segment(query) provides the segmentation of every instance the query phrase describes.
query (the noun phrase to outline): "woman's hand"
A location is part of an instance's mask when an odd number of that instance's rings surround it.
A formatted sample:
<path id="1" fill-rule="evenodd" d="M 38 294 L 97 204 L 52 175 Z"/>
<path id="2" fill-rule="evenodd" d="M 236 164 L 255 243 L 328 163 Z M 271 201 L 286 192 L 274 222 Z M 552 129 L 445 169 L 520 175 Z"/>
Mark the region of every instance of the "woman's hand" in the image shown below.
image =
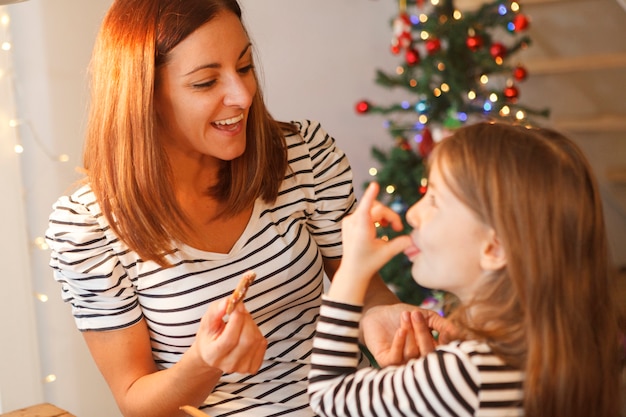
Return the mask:
<path id="1" fill-rule="evenodd" d="M 203 361 L 211 367 L 217 368 L 226 373 L 236 372 L 241 373 L 255 373 L 260 369 L 267 345 L 267 342 L 249 313 L 245 308 L 244 304 L 240 303 L 230 315 L 227 324 L 223 320 L 226 311 L 227 299 L 210 305 L 201 321 L 194 344 Z"/>
<path id="2" fill-rule="evenodd" d="M 340 266 L 333 278 L 331 287 L 328 293 L 329 297 L 334 300 L 353 304 L 363 304 L 364 297 L 371 279 L 383 265 L 396 255 L 411 245 L 410 236 L 400 236 L 391 240 L 379 239 L 376 234 L 376 223 L 389 224 L 395 230 L 402 230 L 403 226 L 400 216 L 395 212 L 375 200 L 379 189 L 378 184 L 372 182 L 365 192 L 358 206 L 354 212 L 343 220 L 342 225 L 343 254 Z"/>

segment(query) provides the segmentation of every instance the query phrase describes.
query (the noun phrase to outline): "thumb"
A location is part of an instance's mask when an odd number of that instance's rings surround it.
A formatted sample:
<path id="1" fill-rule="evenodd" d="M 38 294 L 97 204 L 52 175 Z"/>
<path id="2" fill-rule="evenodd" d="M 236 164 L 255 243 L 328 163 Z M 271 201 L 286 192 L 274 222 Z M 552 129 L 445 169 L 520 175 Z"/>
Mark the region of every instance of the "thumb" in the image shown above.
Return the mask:
<path id="1" fill-rule="evenodd" d="M 406 249 L 412 246 L 412 242 L 411 238 L 407 235 L 401 235 L 387 242 L 386 249 L 391 257 L 392 257 L 402 252 Z"/>

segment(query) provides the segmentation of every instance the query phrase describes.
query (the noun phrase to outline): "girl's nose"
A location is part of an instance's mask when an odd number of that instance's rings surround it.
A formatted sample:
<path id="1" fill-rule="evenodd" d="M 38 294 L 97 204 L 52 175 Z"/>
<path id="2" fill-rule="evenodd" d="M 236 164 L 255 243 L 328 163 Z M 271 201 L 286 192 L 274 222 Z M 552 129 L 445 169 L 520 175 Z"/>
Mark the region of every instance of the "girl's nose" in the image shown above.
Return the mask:
<path id="1" fill-rule="evenodd" d="M 414 229 L 419 227 L 419 207 L 418 205 L 420 204 L 421 200 L 411 206 L 407 211 L 405 217 L 408 224 Z"/>

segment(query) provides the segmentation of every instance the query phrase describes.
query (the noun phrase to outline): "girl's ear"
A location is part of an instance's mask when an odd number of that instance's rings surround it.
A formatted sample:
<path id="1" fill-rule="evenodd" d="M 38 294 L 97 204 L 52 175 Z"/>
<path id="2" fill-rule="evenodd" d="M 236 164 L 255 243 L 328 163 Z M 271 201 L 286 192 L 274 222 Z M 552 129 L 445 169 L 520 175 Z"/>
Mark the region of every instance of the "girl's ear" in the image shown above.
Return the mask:
<path id="1" fill-rule="evenodd" d="M 483 244 L 480 255 L 480 264 L 482 269 L 486 271 L 495 271 L 503 268 L 506 266 L 507 260 L 506 254 L 503 246 L 494 229 L 489 229 L 487 238 Z"/>

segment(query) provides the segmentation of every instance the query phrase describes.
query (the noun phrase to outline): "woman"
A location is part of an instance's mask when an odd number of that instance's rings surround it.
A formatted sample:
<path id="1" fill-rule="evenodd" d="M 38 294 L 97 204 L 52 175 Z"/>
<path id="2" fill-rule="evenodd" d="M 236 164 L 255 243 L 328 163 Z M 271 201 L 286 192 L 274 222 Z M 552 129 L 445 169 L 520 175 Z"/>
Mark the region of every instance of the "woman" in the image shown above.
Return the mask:
<path id="1" fill-rule="evenodd" d="M 461 128 L 437 145 L 430 158 L 429 186 L 426 195 L 406 212 L 406 219 L 414 229 L 410 236 L 401 236 L 389 242 L 376 239 L 373 221 L 401 222 L 396 214 L 373 204 L 378 188 L 372 184 L 356 211 L 344 220 L 344 255 L 323 304 L 315 338 L 309 389 L 314 410 L 321 416 L 375 416 L 380 415 L 433 416 L 617 416 L 619 412 L 619 334 L 614 285 L 611 275 L 600 195 L 591 168 L 575 143 L 552 131 L 483 123 Z M 412 262 L 412 276 L 424 287 L 443 289 L 457 296 L 460 303 L 447 320 L 407 313 L 393 345 L 398 366 L 356 371 L 358 324 L 370 274 L 402 250 Z M 405 339 L 417 340 L 421 356 L 404 363 L 401 356 Z M 430 329 L 449 330 L 456 327 L 457 338 L 435 345 Z"/>
<path id="2" fill-rule="evenodd" d="M 354 207 L 351 170 L 345 155 L 317 123 L 306 121 L 287 124 L 274 121 L 264 105 L 254 68 L 253 48 L 241 20 L 241 10 L 235 0 L 115 0 L 103 22 L 92 57 L 92 100 L 84 156 L 86 183 L 72 195 L 61 197 L 54 207 L 47 236 L 52 250 L 51 265 L 94 359 L 125 416 L 181 416 L 180 405 L 202 406 L 213 417 L 224 415 L 312 415 L 305 389 L 315 321 L 318 315 L 324 275 L 333 276 L 342 252 L 340 222 Z M 224 325 L 225 300 L 247 270 L 255 270 L 257 277 L 248 290 L 244 305 L 240 304 Z M 377 277 L 368 306 L 398 302 Z"/>

